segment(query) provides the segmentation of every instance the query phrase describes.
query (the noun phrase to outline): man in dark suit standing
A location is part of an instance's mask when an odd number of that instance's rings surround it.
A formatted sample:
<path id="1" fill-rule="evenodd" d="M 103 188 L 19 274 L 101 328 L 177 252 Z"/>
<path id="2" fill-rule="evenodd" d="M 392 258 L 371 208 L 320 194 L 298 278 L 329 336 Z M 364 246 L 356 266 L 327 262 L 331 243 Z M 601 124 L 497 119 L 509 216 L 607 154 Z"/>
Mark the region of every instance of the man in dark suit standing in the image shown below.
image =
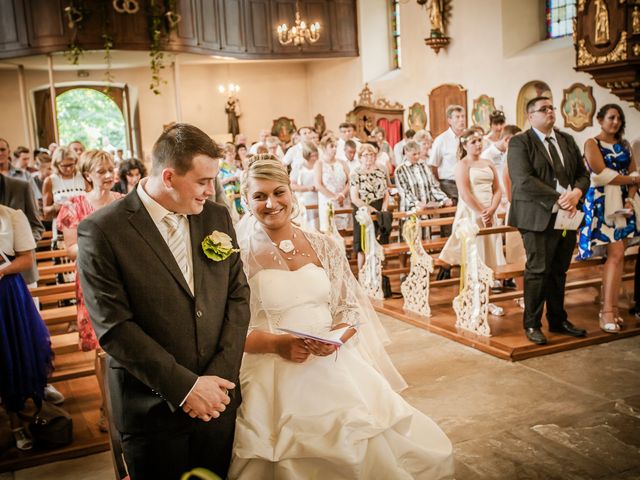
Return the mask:
<path id="1" fill-rule="evenodd" d="M 41 239 L 44 227 L 38 215 L 38 211 L 35 202 L 29 183 L 28 182 L 0 174 L 0 204 L 23 211 L 28 219 L 34 239 L 37 241 Z M 35 258 L 31 269 L 22 273 L 23 278 L 28 285 L 38 281 L 38 272 Z M 3 144 L 0 141 L 0 150 Z"/>
<path id="2" fill-rule="evenodd" d="M 101 209 L 85 219 L 78 227 L 79 272 L 86 304 L 101 345 L 109 355 L 108 377 L 114 420 L 121 437 L 124 454 L 132 480 L 164 478 L 175 479 L 193 467 L 206 467 L 225 479 L 230 460 L 237 409 L 241 400 L 238 377 L 249 320 L 248 289 L 239 254 L 235 252 L 223 260 L 215 261 L 205 256 L 201 243 L 213 232 L 237 245 L 230 217 L 225 208 L 207 200 L 213 193 L 218 170 L 219 149 L 204 132 L 188 124 L 174 124 L 163 133 L 153 147 L 151 175 L 122 200 Z"/>
<path id="3" fill-rule="evenodd" d="M 508 167 L 512 185 L 512 199 L 508 223 L 520 230 L 527 256 L 524 279 L 524 327 L 527 338 L 532 342 L 541 345 L 548 341 L 541 330 L 542 311 L 546 302 L 549 331 L 578 337 L 586 335 L 586 331 L 575 327 L 569 322 L 564 306 L 566 276 L 576 242 L 576 231 L 564 231 L 553 228 L 559 208 L 575 214 L 580 201 L 590 184 L 589 175 L 584 165 L 580 151 L 573 137 L 554 128 L 555 110 L 550 99 L 546 97 L 537 97 L 528 102 L 526 107 L 531 129 L 512 138 L 508 150 Z"/>

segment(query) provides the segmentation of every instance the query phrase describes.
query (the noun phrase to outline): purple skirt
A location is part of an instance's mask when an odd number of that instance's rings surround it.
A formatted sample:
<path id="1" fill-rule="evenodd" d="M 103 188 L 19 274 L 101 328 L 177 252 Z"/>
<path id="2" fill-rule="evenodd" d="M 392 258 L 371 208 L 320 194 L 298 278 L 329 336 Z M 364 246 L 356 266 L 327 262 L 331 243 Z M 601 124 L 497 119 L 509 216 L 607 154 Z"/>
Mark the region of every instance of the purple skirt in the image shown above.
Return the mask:
<path id="1" fill-rule="evenodd" d="M 6 275 L 0 279 L 0 397 L 4 406 L 10 411 L 21 411 L 27 399 L 32 398 L 39 406 L 42 401 L 47 380 L 53 369 L 53 355 L 49 333 L 20 274 Z"/>

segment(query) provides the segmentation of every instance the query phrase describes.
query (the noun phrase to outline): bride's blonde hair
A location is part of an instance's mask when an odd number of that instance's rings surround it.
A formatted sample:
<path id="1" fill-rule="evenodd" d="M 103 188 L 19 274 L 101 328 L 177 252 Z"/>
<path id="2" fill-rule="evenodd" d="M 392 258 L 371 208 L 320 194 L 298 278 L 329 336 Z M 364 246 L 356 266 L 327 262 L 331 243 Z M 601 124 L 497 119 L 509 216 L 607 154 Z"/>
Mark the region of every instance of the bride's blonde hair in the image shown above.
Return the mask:
<path id="1" fill-rule="evenodd" d="M 241 194 L 248 206 L 248 183 L 250 178 L 270 180 L 287 186 L 291 192 L 293 209 L 292 216 L 294 218 L 299 214 L 299 207 L 297 198 L 291 189 L 291 182 L 286 168 L 277 157 L 271 154 L 259 154 L 249 157 L 248 165 L 243 175 L 241 185 Z"/>

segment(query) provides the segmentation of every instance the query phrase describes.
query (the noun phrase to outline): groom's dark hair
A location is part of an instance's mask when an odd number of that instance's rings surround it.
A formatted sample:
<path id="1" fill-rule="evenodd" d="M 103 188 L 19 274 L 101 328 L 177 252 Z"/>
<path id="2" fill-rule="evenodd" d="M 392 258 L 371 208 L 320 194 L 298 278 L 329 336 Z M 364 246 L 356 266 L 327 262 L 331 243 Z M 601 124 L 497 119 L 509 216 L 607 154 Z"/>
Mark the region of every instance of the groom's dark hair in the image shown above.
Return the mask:
<path id="1" fill-rule="evenodd" d="M 158 174 L 165 168 L 174 168 L 179 175 L 183 175 L 191 169 L 193 158 L 198 155 L 205 155 L 217 160 L 222 156 L 222 152 L 214 141 L 203 131 L 192 125 L 184 123 L 174 123 L 167 127 L 155 143 L 152 152 L 152 174 Z"/>

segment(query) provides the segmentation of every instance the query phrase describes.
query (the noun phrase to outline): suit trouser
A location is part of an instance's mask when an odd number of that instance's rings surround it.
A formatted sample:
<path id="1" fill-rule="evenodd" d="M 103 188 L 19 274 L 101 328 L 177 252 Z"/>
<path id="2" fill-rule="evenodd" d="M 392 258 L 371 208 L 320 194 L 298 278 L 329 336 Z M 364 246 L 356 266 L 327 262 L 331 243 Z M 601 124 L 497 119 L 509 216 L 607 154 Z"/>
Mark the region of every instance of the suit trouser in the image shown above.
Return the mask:
<path id="1" fill-rule="evenodd" d="M 217 419 L 206 422 L 196 419 L 187 421 L 184 425 L 160 431 L 138 434 L 121 434 L 123 452 L 131 480 L 179 480 L 182 474 L 197 467 L 203 467 L 212 471 L 222 478 L 226 478 L 230 462 L 235 429 L 235 410 L 228 409 Z"/>
<path id="2" fill-rule="evenodd" d="M 634 294 L 635 308 L 637 312 L 640 312 L 640 253 L 636 259 L 635 269 L 634 284 Z"/>
<path id="3" fill-rule="evenodd" d="M 445 179 L 439 181 L 441 190 L 452 200 L 454 205 L 457 205 L 459 196 L 457 186 L 455 180 L 443 180 Z M 448 225 L 440 226 L 441 237 L 446 237 L 450 236 L 452 231 L 452 227 Z M 455 214 L 443 214 L 443 217 L 452 216 Z"/>
<path id="4" fill-rule="evenodd" d="M 576 242 L 576 231 L 567 231 L 563 236 L 563 231 L 554 229 L 556 215 L 553 214 L 545 231 L 537 232 L 520 229 L 527 257 L 524 275 L 524 298 L 525 308 L 523 317 L 524 323 L 524 328 L 540 328 L 543 309 L 546 302 L 547 308 L 547 318 L 550 328 L 558 328 L 563 321 L 567 320 L 567 314 L 564 308 L 566 273 L 569 267 Z"/>

